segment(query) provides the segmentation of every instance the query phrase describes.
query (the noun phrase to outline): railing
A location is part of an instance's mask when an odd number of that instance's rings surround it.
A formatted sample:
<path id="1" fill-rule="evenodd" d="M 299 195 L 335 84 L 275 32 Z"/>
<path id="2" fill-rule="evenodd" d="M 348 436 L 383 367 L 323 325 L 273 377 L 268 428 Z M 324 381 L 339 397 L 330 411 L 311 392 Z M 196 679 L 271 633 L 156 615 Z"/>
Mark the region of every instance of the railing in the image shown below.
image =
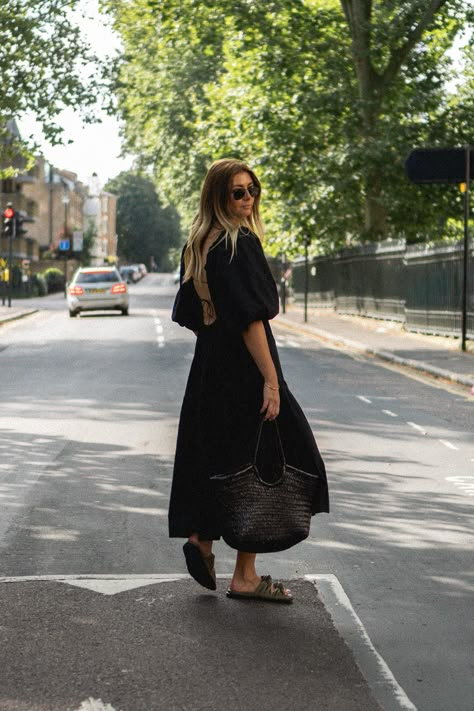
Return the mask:
<path id="1" fill-rule="evenodd" d="M 344 250 L 334 255 L 314 258 L 309 264 L 309 285 L 308 304 L 320 307 L 331 307 L 342 313 L 361 315 L 404 322 L 408 330 L 439 334 L 460 334 L 461 324 L 463 245 L 458 244 L 429 247 L 422 245 L 406 246 L 403 241 L 388 241 Z M 474 340 L 474 293 L 473 254 L 471 249 L 468 269 L 467 320 L 467 337 Z M 292 284 L 295 301 L 304 301 L 305 268 L 304 259 L 298 258 L 293 264 Z"/>

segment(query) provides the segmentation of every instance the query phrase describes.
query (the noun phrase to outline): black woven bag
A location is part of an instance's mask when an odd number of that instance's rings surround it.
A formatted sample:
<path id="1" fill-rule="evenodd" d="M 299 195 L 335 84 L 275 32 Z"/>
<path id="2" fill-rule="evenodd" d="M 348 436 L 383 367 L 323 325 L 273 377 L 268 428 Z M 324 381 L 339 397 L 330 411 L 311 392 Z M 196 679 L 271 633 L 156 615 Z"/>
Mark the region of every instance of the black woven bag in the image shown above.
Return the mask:
<path id="1" fill-rule="evenodd" d="M 238 470 L 216 475 L 210 477 L 211 485 L 214 489 L 220 512 L 219 519 L 223 538 L 228 545 L 240 551 L 256 553 L 281 551 L 290 548 L 309 536 L 311 516 L 311 503 L 319 482 L 319 477 L 296 468 L 286 463 L 277 422 L 272 423 L 276 429 L 276 441 L 278 449 L 280 474 L 275 481 L 270 482 L 262 480 L 257 464 L 263 424 L 262 419 L 258 432 L 254 460 Z"/>

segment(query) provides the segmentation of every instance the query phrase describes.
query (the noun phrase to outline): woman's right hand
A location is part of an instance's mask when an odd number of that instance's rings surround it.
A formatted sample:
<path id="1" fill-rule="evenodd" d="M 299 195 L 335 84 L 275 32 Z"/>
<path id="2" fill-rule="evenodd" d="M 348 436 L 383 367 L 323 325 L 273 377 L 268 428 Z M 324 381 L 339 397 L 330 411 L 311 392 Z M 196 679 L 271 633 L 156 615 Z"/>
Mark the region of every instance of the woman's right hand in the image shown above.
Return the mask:
<path id="1" fill-rule="evenodd" d="M 268 383 L 264 383 L 263 392 L 263 404 L 259 414 L 264 414 L 264 420 L 269 421 L 277 418 L 280 410 L 280 395 L 278 386 Z"/>

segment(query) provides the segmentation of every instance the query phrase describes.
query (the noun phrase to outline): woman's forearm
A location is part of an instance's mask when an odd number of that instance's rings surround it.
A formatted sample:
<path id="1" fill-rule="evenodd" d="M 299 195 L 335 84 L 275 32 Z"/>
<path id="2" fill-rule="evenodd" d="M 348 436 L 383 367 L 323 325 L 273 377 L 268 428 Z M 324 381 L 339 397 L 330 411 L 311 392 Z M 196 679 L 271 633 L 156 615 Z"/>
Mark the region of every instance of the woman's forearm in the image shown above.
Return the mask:
<path id="1" fill-rule="evenodd" d="M 278 387 L 278 377 L 270 352 L 264 326 L 262 321 L 256 321 L 251 323 L 242 335 L 246 346 L 257 366 L 265 382 L 274 387 Z"/>

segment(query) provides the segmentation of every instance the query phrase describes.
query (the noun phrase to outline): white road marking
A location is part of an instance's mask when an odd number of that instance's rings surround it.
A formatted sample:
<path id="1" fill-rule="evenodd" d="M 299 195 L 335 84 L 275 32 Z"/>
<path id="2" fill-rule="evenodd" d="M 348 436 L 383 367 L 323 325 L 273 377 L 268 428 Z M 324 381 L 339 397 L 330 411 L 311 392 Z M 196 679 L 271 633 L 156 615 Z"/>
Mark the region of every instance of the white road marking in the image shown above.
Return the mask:
<path id="1" fill-rule="evenodd" d="M 445 440 L 439 439 L 440 442 L 448 448 L 454 450 L 458 450 L 459 448 L 451 443 L 451 442 Z"/>
<path id="2" fill-rule="evenodd" d="M 368 398 L 364 396 L 360 395 L 356 396 L 362 401 L 369 404 L 372 404 L 372 401 Z"/>
<path id="3" fill-rule="evenodd" d="M 456 487 L 460 489 L 469 496 L 474 496 L 474 476 L 449 476 L 451 477 L 446 477 L 446 481 L 452 482 Z"/>
<path id="4" fill-rule="evenodd" d="M 354 610 L 350 601 L 337 577 L 331 574 L 321 574 L 319 575 L 304 575 L 305 579 L 310 580 L 315 586 L 337 629 L 351 649 L 362 672 L 369 683 L 372 693 L 385 711 L 417 711 L 416 707 L 411 701 L 404 690 L 399 684 L 385 661 L 375 648 L 362 622 Z"/>
<path id="5" fill-rule="evenodd" d="M 407 421 L 407 424 L 415 429 L 421 433 L 421 434 L 426 435 L 426 431 L 419 425 L 413 422 L 409 421 Z"/>
<path id="6" fill-rule="evenodd" d="M 293 340 L 287 339 L 287 345 L 294 348 L 301 348 L 301 345 Z"/>
<path id="7" fill-rule="evenodd" d="M 0 583 L 37 582 L 58 582 L 73 586 L 90 590 L 105 595 L 114 595 L 129 590 L 154 584 L 165 582 L 171 582 L 183 579 L 191 579 L 188 574 L 144 574 L 140 575 L 132 574 L 124 574 L 116 575 L 112 574 L 84 575 L 54 575 L 32 576 L 8 577 L 0 577 Z"/>
<path id="8" fill-rule="evenodd" d="M 163 348 L 165 345 L 165 340 L 163 335 L 162 335 L 164 330 L 159 317 L 155 316 L 154 319 L 156 333 L 156 337 L 158 348 Z M 155 313 L 157 312 L 153 312 L 151 313 Z"/>
<path id="9" fill-rule="evenodd" d="M 91 696 L 90 698 L 82 702 L 80 706 L 76 711 L 120 711 L 109 704 L 104 704 L 101 699 L 93 699 Z"/>
<path id="10" fill-rule="evenodd" d="M 382 410 L 382 412 L 389 416 L 394 417 L 398 417 L 398 414 L 395 413 L 389 410 L 385 410 L 386 409 Z"/>
<path id="11" fill-rule="evenodd" d="M 124 580 L 117 579 L 113 580 L 95 579 L 83 580 L 68 580 L 60 581 L 66 584 L 90 590 L 105 595 L 114 595 L 129 590 L 154 584 L 158 582 L 171 582 L 175 579 L 171 576 L 166 579 L 161 578 L 158 580 L 138 577 L 133 580 L 128 579 Z"/>

